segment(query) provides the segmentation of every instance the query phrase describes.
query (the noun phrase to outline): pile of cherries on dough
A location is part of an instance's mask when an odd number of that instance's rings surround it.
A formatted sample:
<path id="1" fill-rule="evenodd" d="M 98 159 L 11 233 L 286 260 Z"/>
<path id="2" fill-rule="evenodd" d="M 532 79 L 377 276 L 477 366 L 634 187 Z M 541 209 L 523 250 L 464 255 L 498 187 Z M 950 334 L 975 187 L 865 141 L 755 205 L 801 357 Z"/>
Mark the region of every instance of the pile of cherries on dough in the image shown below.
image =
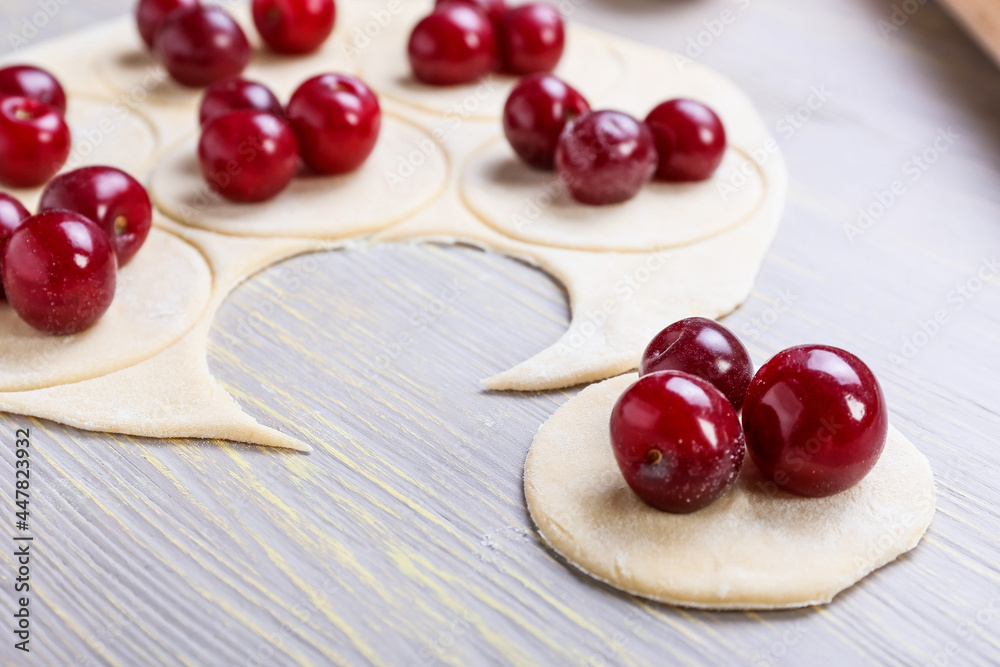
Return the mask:
<path id="1" fill-rule="evenodd" d="M 494 72 L 520 76 L 553 70 L 562 58 L 565 45 L 565 29 L 562 17 L 554 6 L 546 2 L 533 2 L 508 8 L 504 0 L 436 0 L 433 11 L 416 25 L 411 34 L 408 45 L 408 57 L 414 77 L 421 82 L 435 87 L 472 83 Z"/>
<path id="2" fill-rule="evenodd" d="M 575 89 L 552 74 L 536 74 L 522 79 L 513 90 L 506 104 L 503 117 L 505 136 L 516 154 L 530 166 L 544 170 L 556 170 L 560 180 L 574 199 L 586 205 L 607 205 L 620 203 L 635 197 L 651 179 L 666 182 L 696 182 L 711 178 L 723 159 L 727 144 L 724 125 L 713 110 L 700 102 L 688 99 L 673 99 L 664 102 L 652 110 L 643 122 L 626 113 L 613 110 L 592 111 L 588 101 Z"/>
<path id="3" fill-rule="evenodd" d="M 22 203 L 9 194 L 0 192 L 0 300 L 5 299 L 25 323 L 46 334 L 69 335 L 84 331 L 98 321 L 112 304 L 117 284 L 117 269 L 130 261 L 145 242 L 152 223 L 152 206 L 145 188 L 128 174 L 110 167 L 94 166 L 67 172 L 53 179 L 65 164 L 70 152 L 70 132 L 64 118 L 67 101 L 62 85 L 51 73 L 35 67 L 19 65 L 0 70 L 0 186 L 20 188 L 38 187 L 48 182 L 42 194 L 37 214 L 32 216 Z"/>
<path id="4" fill-rule="evenodd" d="M 36 329 L 51 335 L 75 335 L 93 326 L 112 305 L 117 285 L 117 269 L 130 261 L 144 243 L 152 225 L 152 205 L 146 189 L 126 172 L 97 165 L 56 176 L 70 155 L 71 134 L 65 120 L 66 96 L 60 83 L 48 72 L 27 65 L 0 69 L 0 185 L 19 188 L 46 186 L 34 217 L 16 198 L 0 192 L 0 294 L 23 320 Z M 376 141 L 380 123 L 379 105 L 367 87 L 347 77 L 323 76 L 305 83 L 285 111 L 264 87 L 236 79 L 251 59 L 250 44 L 236 22 L 222 8 L 202 6 L 197 0 L 140 0 L 135 11 L 140 35 L 177 82 L 193 88 L 216 84 L 201 107 L 208 131 L 203 137 L 201 159 L 212 186 L 235 199 L 256 201 L 286 186 L 300 159 L 296 132 L 306 136 L 312 152 L 301 156 L 307 164 L 327 173 L 363 162 Z M 253 0 L 254 21 L 266 44 L 280 53 L 308 53 L 318 48 L 332 33 L 335 19 L 334 0 Z"/>
<path id="5" fill-rule="evenodd" d="M 102 317 L 113 301 L 117 284 L 117 269 L 130 261 L 144 244 L 152 224 L 152 206 L 145 188 L 128 174 L 112 167 L 94 166 L 65 173 L 51 180 L 42 192 L 38 214 L 33 215 L 13 196 L 0 191 L 0 300 L 6 299 L 21 319 L 37 330 L 50 335 L 73 335 L 88 329 Z M 8 159 L 8 153 L 2 152 L 2 160 Z"/>
<path id="6" fill-rule="evenodd" d="M 27 65 L 15 65 L 0 70 L 0 185 L 11 188 L 34 188 L 46 184 L 65 164 L 71 152 L 71 132 L 65 119 L 67 99 L 61 84 L 47 71 Z"/>
<path id="7" fill-rule="evenodd" d="M 252 58 L 249 42 L 236 21 L 220 7 L 202 6 L 198 0 L 141 0 L 136 11 L 140 34 L 178 84 L 195 88 L 207 87 L 200 108 L 201 133 L 198 150 L 200 169 L 209 187 L 231 201 L 249 203 L 270 200 L 282 192 L 296 175 L 302 163 L 314 173 L 329 175 L 349 174 L 365 162 L 375 147 L 381 128 L 381 109 L 377 98 L 368 86 L 354 77 L 331 73 L 314 77 L 300 85 L 286 106 L 262 83 L 239 78 Z M 275 52 L 294 55 L 314 52 L 329 38 L 335 25 L 336 11 L 334 0 L 252 0 L 254 23 L 266 44 Z"/>
<path id="8" fill-rule="evenodd" d="M 504 132 L 515 153 L 529 165 L 542 170 L 555 170 L 572 196 L 581 203 L 591 205 L 619 204 L 636 196 L 648 181 L 693 182 L 709 179 L 721 163 L 727 146 L 723 123 L 712 109 L 694 100 L 676 99 L 659 104 L 642 122 L 621 111 L 607 110 L 592 111 L 586 99 L 576 90 L 550 73 L 561 60 L 565 46 L 565 30 L 562 18 L 554 6 L 540 1 L 508 8 L 503 0 L 437 0 L 434 10 L 417 24 L 410 36 L 407 52 L 415 79 L 428 85 L 443 86 L 471 83 L 495 71 L 524 77 L 510 94 L 504 110 Z"/>
<path id="9" fill-rule="evenodd" d="M 324 175 L 342 175 L 356 170 L 366 161 L 376 146 L 381 128 L 381 109 L 377 97 L 363 81 L 348 75 L 329 73 L 310 78 L 294 92 L 287 106 L 283 106 L 271 90 L 261 83 L 240 78 L 227 78 L 206 89 L 200 109 L 201 131 L 198 154 L 202 175 L 211 188 L 230 201 L 246 203 L 266 201 L 275 197 L 288 187 L 303 163 L 313 173 Z"/>
<path id="10" fill-rule="evenodd" d="M 738 478 L 747 452 L 765 480 L 758 483 L 763 492 L 783 491 L 808 498 L 828 497 L 853 487 L 873 469 L 883 450 L 889 428 L 884 395 L 874 373 L 857 357 L 833 346 L 807 345 L 789 348 L 776 355 L 754 375 L 748 352 L 736 336 L 720 324 L 704 318 L 690 318 L 672 324 L 655 337 L 642 356 L 640 379 L 628 388 L 614 406 L 610 421 L 611 442 L 616 460 L 629 487 L 649 506 L 670 513 L 684 514 L 703 509 L 719 498 Z"/>

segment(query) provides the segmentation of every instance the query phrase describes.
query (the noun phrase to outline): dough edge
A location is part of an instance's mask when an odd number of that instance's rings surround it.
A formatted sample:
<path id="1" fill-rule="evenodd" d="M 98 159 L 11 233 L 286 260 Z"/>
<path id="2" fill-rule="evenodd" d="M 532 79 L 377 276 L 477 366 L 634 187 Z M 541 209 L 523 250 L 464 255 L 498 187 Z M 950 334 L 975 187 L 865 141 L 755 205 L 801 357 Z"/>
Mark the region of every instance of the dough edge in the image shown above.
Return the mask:
<path id="1" fill-rule="evenodd" d="M 750 596 L 728 600 L 713 599 L 718 595 L 674 594 L 670 591 L 645 589 L 641 586 L 615 582 L 603 565 L 593 566 L 597 559 L 574 559 L 563 549 L 556 545 L 549 535 L 563 531 L 557 521 L 543 515 L 538 510 L 539 499 L 532 464 L 536 442 L 551 428 L 560 412 L 568 409 L 575 402 L 592 397 L 612 387 L 616 397 L 638 377 L 634 372 L 590 385 L 565 404 L 539 428 L 526 457 L 524 476 L 524 490 L 526 509 L 541 540 L 566 563 L 591 578 L 624 593 L 679 607 L 713 611 L 757 611 L 786 610 L 828 604 L 840 593 L 854 586 L 873 572 L 894 561 L 917 546 L 931 525 L 936 509 L 936 492 L 929 460 L 890 424 L 889 438 L 898 437 L 912 450 L 929 480 L 930 508 L 925 517 L 917 515 L 909 532 L 898 538 L 865 568 L 843 576 L 805 594 L 796 595 L 786 590 L 770 596 Z"/>

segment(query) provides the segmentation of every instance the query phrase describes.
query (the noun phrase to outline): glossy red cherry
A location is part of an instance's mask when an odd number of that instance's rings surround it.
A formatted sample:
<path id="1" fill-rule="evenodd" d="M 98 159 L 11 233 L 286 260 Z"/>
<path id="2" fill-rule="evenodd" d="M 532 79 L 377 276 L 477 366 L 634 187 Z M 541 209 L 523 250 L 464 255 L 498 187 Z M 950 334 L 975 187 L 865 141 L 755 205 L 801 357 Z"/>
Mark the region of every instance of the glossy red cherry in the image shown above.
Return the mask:
<path id="1" fill-rule="evenodd" d="M 19 200 L 5 193 L 0 192 L 0 276 L 2 276 L 2 262 L 3 252 L 8 239 L 23 222 L 31 216 Z M 0 299 L 5 298 L 4 290 L 0 279 Z"/>
<path id="2" fill-rule="evenodd" d="M 711 177 L 723 160 L 727 144 L 726 133 L 721 121 L 712 109 L 696 101 L 684 99 L 676 99 L 659 104 L 645 120 L 655 136 L 659 158 L 659 164 L 656 175 L 657 180 L 679 182 L 703 181 Z"/>
<path id="3" fill-rule="evenodd" d="M 32 98 L 10 96 L 0 99 L 0 184 L 16 188 L 27 188 L 41 186 L 60 170 L 68 158 L 71 147 L 71 134 L 63 116 L 58 110 Z"/>
<path id="4" fill-rule="evenodd" d="M 57 110 L 61 113 L 65 113 L 67 105 L 65 92 L 57 79 L 49 72 L 40 68 L 24 65 L 16 65 L 0 69 L 0 97 L 9 96 L 16 96 L 32 98 L 44 103 Z"/>
<path id="5" fill-rule="evenodd" d="M 446 4 L 466 4 L 477 8 L 488 16 L 491 22 L 496 26 L 500 19 L 507 9 L 505 0 L 436 0 L 435 5 L 435 9 Z"/>
<path id="6" fill-rule="evenodd" d="M 287 54 L 302 54 L 314 52 L 327 40 L 333 31 L 336 17 L 336 10 L 334 0 L 253 0 L 252 5 L 253 20 L 264 42 L 275 52 Z"/>
<path id="7" fill-rule="evenodd" d="M 650 342 L 643 355 L 640 367 L 640 375 L 669 370 L 682 371 L 704 379 L 723 393 L 737 411 L 742 407 L 747 390 L 753 376 L 753 365 L 747 349 L 731 331 L 717 322 L 706 318 L 692 317 L 675 322 L 663 330 Z"/>
<path id="8" fill-rule="evenodd" d="M 139 33 L 146 46 L 151 49 L 154 47 L 156 33 L 168 16 L 178 10 L 200 6 L 199 0 L 140 0 L 136 7 L 136 19 Z"/>
<path id="9" fill-rule="evenodd" d="M 444 3 L 418 23 L 411 34 L 408 46 L 409 61 L 416 79 L 429 85 L 446 86 L 473 82 L 493 71 L 498 60 L 495 30 L 486 14 L 472 6 L 461 3 Z"/>
<path id="10" fill-rule="evenodd" d="M 115 294 L 117 266 L 113 249 L 106 235 L 93 223 L 79 214 L 66 211 L 46 211 L 26 220 L 8 240 L 3 256 L 3 281 L 9 303 L 23 320 L 35 329 L 51 335 L 69 335 L 82 332 L 95 324 L 111 305 Z"/>
<path id="11" fill-rule="evenodd" d="M 6 193 L 0 192 L 0 255 L 6 242 L 10 236 L 30 215 L 28 211 L 18 199 Z"/>
<path id="12" fill-rule="evenodd" d="M 697 377 L 676 371 L 664 371 L 644 376 L 626 390 L 613 408 L 610 424 L 611 440 L 617 462 L 628 485 L 649 506 L 672 513 L 690 513 L 706 507 L 720 497 L 736 479 L 742 467 L 746 448 L 743 432 L 735 411 L 727 399 L 709 383 Z"/>
<path id="13" fill-rule="evenodd" d="M 561 135 L 556 152 L 556 165 L 560 178 L 576 201 L 590 205 L 605 205 L 623 202 L 634 197 L 652 177 L 658 163 L 652 133 L 645 124 L 624 113 L 613 111 L 598 111 L 585 114 L 569 122 Z"/>
<path id="14" fill-rule="evenodd" d="M 92 166 L 83 168 L 58 176 L 47 185 L 40 200 L 39 210 L 69 210 L 80 214 L 93 222 L 106 233 L 114 248 L 119 266 L 124 266 L 134 257 L 145 241 L 152 225 L 152 205 L 146 189 L 132 177 L 119 169 L 103 166 Z"/>
<path id="15" fill-rule="evenodd" d="M 231 16 L 219 7 L 195 7 L 176 11 L 170 14 L 156 33 L 155 52 L 171 76 L 183 86 L 199 88 L 241 73 L 251 60 L 251 47 L 243 31 Z"/>
<path id="16" fill-rule="evenodd" d="M 201 102 L 199 114 L 199 121 L 202 126 L 216 116 L 238 110 L 255 110 L 269 113 L 284 118 L 284 108 L 273 92 L 263 84 L 234 76 L 215 83 L 206 89 Z"/>
<path id="17" fill-rule="evenodd" d="M 243 110 L 216 117 L 203 128 L 198 153 L 202 174 L 209 185 L 225 198 L 239 202 L 258 202 L 271 199 L 286 188 L 296 173 L 299 161 L 298 147 L 293 132 L 286 123 L 269 113 L 247 110 Z"/>
<path id="18" fill-rule="evenodd" d="M 743 423 L 751 456 L 758 469 L 779 488 L 801 496 L 824 497 L 848 489 L 864 478 L 876 463 L 884 447 L 888 426 L 887 408 L 881 388 L 873 373 L 860 359 L 841 349 L 818 345 L 792 347 L 779 353 L 760 369 L 750 384 L 743 410 Z"/>
<path id="19" fill-rule="evenodd" d="M 569 121 L 591 110 L 584 96 L 552 74 L 535 74 L 524 78 L 515 87 L 506 102 L 503 119 L 505 136 L 516 153 L 528 164 L 541 169 L 553 169 L 555 165 L 555 155 L 560 135 Z"/>
<path id="20" fill-rule="evenodd" d="M 341 174 L 351 172 L 362 165 L 376 146 L 381 126 L 381 109 L 377 98 L 368 86 L 354 77 L 336 74 L 326 74 L 308 80 L 294 93 L 286 109 L 286 114 L 298 140 L 303 160 L 312 170 L 324 174 Z"/>
<path id="21" fill-rule="evenodd" d="M 511 73 L 520 75 L 551 71 L 556 68 L 563 54 L 565 43 L 565 31 L 562 18 L 557 10 L 551 4 L 543 2 L 522 5 L 509 9 L 501 18 L 498 28 L 498 44 L 504 70 Z"/>

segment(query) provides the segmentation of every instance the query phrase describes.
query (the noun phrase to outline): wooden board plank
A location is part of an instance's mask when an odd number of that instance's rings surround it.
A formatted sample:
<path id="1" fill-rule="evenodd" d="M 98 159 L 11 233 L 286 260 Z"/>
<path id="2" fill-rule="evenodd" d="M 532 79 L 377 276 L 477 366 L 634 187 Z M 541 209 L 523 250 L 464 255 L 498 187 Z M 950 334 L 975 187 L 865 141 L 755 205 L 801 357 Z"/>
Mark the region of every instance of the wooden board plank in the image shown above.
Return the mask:
<path id="1" fill-rule="evenodd" d="M 5 618 L 0 663 L 54 665 L 447 664 L 702 665 L 995 664 L 1000 651 L 1000 532 L 997 435 L 1000 429 L 1000 283 L 990 267 L 1000 252 L 1000 75 L 942 10 L 928 2 L 898 30 L 883 36 L 878 23 L 891 17 L 893 0 L 741 1 L 590 0 L 579 4 L 575 19 L 688 54 L 736 79 L 752 95 L 787 153 L 794 183 L 784 226 L 750 301 L 726 321 L 746 338 L 758 363 L 784 346 L 811 341 L 842 345 L 864 357 L 882 378 L 896 424 L 930 457 L 940 488 L 938 515 L 924 544 L 823 608 L 763 614 L 693 612 L 647 603 L 594 583 L 559 561 L 536 539 L 524 508 L 519 471 L 535 430 L 573 391 L 501 396 L 480 391 L 478 379 L 531 355 L 556 338 L 569 321 L 564 294 L 548 277 L 517 262 L 477 251 L 403 244 L 302 257 L 263 273 L 229 298 L 215 322 L 210 353 L 212 371 L 255 417 L 321 444 L 310 457 L 218 443 L 160 442 L 90 433 L 18 417 L 0 416 L 0 495 L 12 493 L 14 430 L 30 426 L 37 455 L 32 525 L 38 541 L 32 656 L 14 655 L 8 638 L 13 549 L 0 548 L 0 608 Z M 33 40 L 127 11 L 128 0 L 65 4 Z M 35 0 L 14 0 L 0 6 L 2 50 L 7 30 L 38 11 Z M 431 319 L 427 313 L 456 281 L 461 295 Z M 890 203 L 885 193 L 898 179 L 906 191 Z M 4 514 L 0 534 L 9 546 L 12 516 Z M 934 142 L 951 128 L 952 143 Z"/>

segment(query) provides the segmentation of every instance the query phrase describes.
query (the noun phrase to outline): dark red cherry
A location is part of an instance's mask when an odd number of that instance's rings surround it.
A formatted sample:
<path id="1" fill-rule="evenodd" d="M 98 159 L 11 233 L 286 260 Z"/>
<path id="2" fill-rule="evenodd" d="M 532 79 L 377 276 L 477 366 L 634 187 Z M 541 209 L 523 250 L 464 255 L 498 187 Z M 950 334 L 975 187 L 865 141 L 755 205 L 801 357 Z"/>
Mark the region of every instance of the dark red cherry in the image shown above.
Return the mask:
<path id="1" fill-rule="evenodd" d="M 848 489 L 864 478 L 877 462 L 887 438 L 888 419 L 884 396 L 876 377 L 860 359 L 841 349 L 818 345 L 792 347 L 779 353 L 760 369 L 750 384 L 743 410 L 743 423 L 751 456 L 758 469 L 779 488 L 801 496 L 824 497 Z"/>
<path id="2" fill-rule="evenodd" d="M 15 188 L 30 188 L 42 185 L 60 170 L 68 158 L 71 148 L 71 133 L 61 112 L 33 98 L 11 96 L 0 98 L 0 184 Z"/>
<path id="3" fill-rule="evenodd" d="M 57 79 L 49 72 L 40 68 L 24 65 L 16 65 L 0 69 L 0 97 L 15 96 L 32 98 L 44 103 L 60 112 L 65 114 L 67 104 L 65 92 Z"/>
<path id="4" fill-rule="evenodd" d="M 505 0 L 436 0 L 435 5 L 436 9 L 446 4 L 466 4 L 477 8 L 488 16 L 491 22 L 494 26 L 498 25 L 500 19 L 507 9 Z"/>
<path id="5" fill-rule="evenodd" d="M 329 37 L 333 31 L 336 18 L 335 0 L 252 0 L 252 10 L 254 22 L 264 42 L 275 52 L 287 54 L 306 54 L 317 50 Z"/>
<path id="6" fill-rule="evenodd" d="M 700 378 L 677 371 L 663 371 L 644 376 L 626 390 L 613 408 L 610 423 L 611 440 L 617 462 L 628 485 L 649 506 L 672 513 L 689 513 L 702 509 L 718 499 L 737 478 L 742 467 L 746 448 L 743 432 L 737 414 L 728 400 L 713 386 Z"/>
<path id="7" fill-rule="evenodd" d="M 381 109 L 377 98 L 368 86 L 358 79 L 347 75 L 327 74 L 309 79 L 294 93 L 287 107 L 286 114 L 298 140 L 303 160 L 312 170 L 324 174 L 341 174 L 350 172 L 361 166 L 372 152 L 378 140 L 381 124 Z"/>
<path id="8" fill-rule="evenodd" d="M 2 260 L 4 248 L 8 239 L 13 233 L 30 215 L 26 208 L 15 198 L 5 193 L 0 192 L 0 276 L 2 276 Z M 6 296 L 0 279 L 0 300 Z"/>
<path id="9" fill-rule="evenodd" d="M 650 342 L 643 355 L 640 367 L 640 375 L 669 370 L 682 371 L 706 380 L 724 394 L 737 411 L 742 407 L 747 390 L 753 375 L 753 365 L 747 349 L 729 329 L 712 320 L 699 317 L 692 317 L 673 323 L 662 331 Z"/>
<path id="10" fill-rule="evenodd" d="M 701 181 L 710 178 L 722 161 L 727 145 L 726 132 L 721 121 L 712 109 L 696 101 L 684 99 L 675 99 L 660 104 L 647 117 L 646 122 L 655 136 L 659 158 L 659 164 L 656 175 L 657 180 L 677 182 Z"/>
<path id="11" fill-rule="evenodd" d="M 3 247 L 10 236 L 30 215 L 28 211 L 18 199 L 6 193 L 0 192 L 0 254 L 2 251 Z"/>
<path id="12" fill-rule="evenodd" d="M 528 164 L 541 169 L 553 169 L 555 165 L 555 154 L 559 138 L 568 121 L 590 111 L 589 104 L 579 92 L 551 74 L 535 74 L 524 78 L 515 86 L 506 103 L 503 119 L 505 136 L 516 153 Z"/>
<path id="13" fill-rule="evenodd" d="M 557 10 L 550 3 L 538 2 L 518 6 L 510 9 L 502 15 L 498 28 L 498 44 L 504 70 L 511 73 L 520 75 L 551 71 L 556 68 L 562 56 L 565 45 L 565 31 L 562 18 Z"/>
<path id="14" fill-rule="evenodd" d="M 139 33 L 146 46 L 151 49 L 154 47 L 156 33 L 168 16 L 178 10 L 200 6 L 199 0 L 140 0 L 136 7 L 136 19 Z"/>
<path id="15" fill-rule="evenodd" d="M 202 126 L 216 116 L 239 110 L 255 110 L 269 113 L 284 118 L 284 108 L 273 92 L 264 84 L 236 77 L 232 77 L 212 84 L 205 92 L 200 105 L 199 120 Z"/>
<path id="16" fill-rule="evenodd" d="M 657 156 L 652 133 L 645 124 L 624 113 L 613 111 L 597 111 L 585 114 L 567 123 L 559 141 L 556 152 L 556 165 L 560 178 L 576 201 L 590 205 L 605 205 L 623 202 L 636 196 L 645 184 L 649 182 L 656 168 Z"/>
<path id="17" fill-rule="evenodd" d="M 115 294 L 117 265 L 113 249 L 106 235 L 91 221 L 76 213 L 65 211 L 46 211 L 26 220 L 7 241 L 3 256 L 3 282 L 10 305 L 26 323 L 38 330 L 51 335 L 69 335 L 82 332 L 95 324 L 111 305 Z"/>
<path id="18" fill-rule="evenodd" d="M 296 173 L 299 161 L 298 147 L 293 132 L 285 122 L 271 114 L 252 110 L 243 110 L 216 117 L 203 128 L 198 151 L 201 170 L 206 182 L 223 197 L 238 202 L 258 202 L 268 200 L 276 196 L 286 188 Z"/>
<path id="19" fill-rule="evenodd" d="M 226 78 L 239 75 L 251 60 L 251 47 L 243 31 L 231 16 L 219 7 L 194 7 L 170 13 L 156 34 L 155 43 L 156 54 L 172 77 L 183 86 L 198 88 L 206 86 Z"/>
<path id="20" fill-rule="evenodd" d="M 408 46 L 409 61 L 416 79 L 430 85 L 446 86 L 473 82 L 493 71 L 498 60 L 495 30 L 486 14 L 472 6 L 461 3 L 444 3 L 418 23 L 411 34 Z"/>
<path id="21" fill-rule="evenodd" d="M 152 225 L 152 205 L 146 189 L 132 177 L 119 169 L 103 166 L 92 166 L 83 168 L 58 176 L 49 183 L 42 194 L 39 210 L 69 210 L 80 214 L 93 222 L 106 233 L 114 248 L 119 266 L 125 266 L 134 256 L 145 242 Z"/>

